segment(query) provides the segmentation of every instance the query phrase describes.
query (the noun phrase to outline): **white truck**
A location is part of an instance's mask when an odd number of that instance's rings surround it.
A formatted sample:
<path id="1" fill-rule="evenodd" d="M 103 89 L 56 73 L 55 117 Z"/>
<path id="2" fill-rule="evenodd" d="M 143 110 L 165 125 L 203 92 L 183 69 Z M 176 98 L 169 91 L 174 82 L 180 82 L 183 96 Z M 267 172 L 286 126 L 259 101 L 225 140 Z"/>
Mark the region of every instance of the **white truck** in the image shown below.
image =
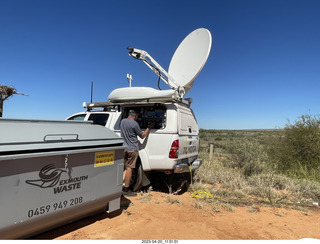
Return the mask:
<path id="1" fill-rule="evenodd" d="M 161 175 L 170 193 L 181 190 L 192 174 L 201 164 L 202 160 L 198 158 L 200 140 L 198 126 L 194 113 L 190 107 L 192 98 L 185 99 L 184 95 L 192 88 L 194 80 L 203 67 L 209 55 L 212 41 L 210 32 L 206 29 L 200 28 L 189 34 L 178 47 L 170 63 L 168 73 L 145 51 L 133 48 L 128 48 L 131 56 L 144 62 L 172 89 L 159 90 L 149 87 L 131 87 L 119 88 L 114 90 L 110 93 L 106 102 L 88 103 L 83 106 L 88 110 L 70 116 L 66 120 L 79 120 L 90 121 L 108 128 L 120 135 L 120 121 L 128 116 L 128 110 L 133 109 L 140 114 L 138 122 L 142 130 L 146 129 L 151 122 L 154 126 L 147 137 L 140 140 L 139 156 L 136 168 L 133 174 L 131 184 L 132 190 L 135 191 L 150 184 L 154 177 Z"/>

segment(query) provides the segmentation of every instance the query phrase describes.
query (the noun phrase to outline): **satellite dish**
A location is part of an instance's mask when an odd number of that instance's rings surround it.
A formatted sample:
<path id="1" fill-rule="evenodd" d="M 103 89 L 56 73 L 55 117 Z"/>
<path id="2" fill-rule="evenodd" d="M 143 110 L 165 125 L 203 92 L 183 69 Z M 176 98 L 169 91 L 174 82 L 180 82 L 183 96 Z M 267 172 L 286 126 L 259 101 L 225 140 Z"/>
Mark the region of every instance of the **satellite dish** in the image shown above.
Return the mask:
<path id="1" fill-rule="evenodd" d="M 193 82 L 204 66 L 208 58 L 211 48 L 212 43 L 212 39 L 210 31 L 204 28 L 199 28 L 190 33 L 181 43 L 176 50 L 170 62 L 168 73 L 174 80 L 177 85 L 184 88 L 186 94 L 193 86 Z"/>
<path id="2" fill-rule="evenodd" d="M 177 96 L 181 100 L 187 92 L 193 87 L 194 80 L 201 71 L 207 60 L 211 49 L 212 39 L 210 31 L 204 28 L 199 28 L 190 33 L 181 43 L 176 50 L 170 62 L 168 72 L 159 65 L 146 51 L 130 47 L 128 47 L 129 55 L 135 58 L 141 60 L 167 84 L 169 85 L 171 89 L 166 92 L 161 92 L 155 93 L 153 89 L 145 89 L 135 96 L 135 99 L 148 99 L 153 96 L 156 98 L 169 98 L 176 99 Z M 115 93 L 110 94 L 109 99 L 110 100 L 117 98 L 118 99 L 124 96 L 128 97 L 128 89 L 119 88 Z M 173 97 L 172 89 L 175 91 Z M 137 92 L 137 90 L 130 89 L 135 92 Z"/>

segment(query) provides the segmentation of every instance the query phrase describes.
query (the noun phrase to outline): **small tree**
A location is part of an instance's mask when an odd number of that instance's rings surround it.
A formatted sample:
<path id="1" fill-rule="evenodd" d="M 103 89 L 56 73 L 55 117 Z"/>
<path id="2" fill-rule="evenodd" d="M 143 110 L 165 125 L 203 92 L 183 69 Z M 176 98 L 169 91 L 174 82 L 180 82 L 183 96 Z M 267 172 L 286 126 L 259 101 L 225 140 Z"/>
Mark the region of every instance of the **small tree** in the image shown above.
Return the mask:
<path id="1" fill-rule="evenodd" d="M 12 87 L 4 85 L 0 85 L 0 117 L 2 117 L 3 113 L 3 105 L 4 101 L 8 99 L 10 97 L 15 94 L 27 96 L 24 94 L 16 92 L 18 91 L 13 87 Z"/>

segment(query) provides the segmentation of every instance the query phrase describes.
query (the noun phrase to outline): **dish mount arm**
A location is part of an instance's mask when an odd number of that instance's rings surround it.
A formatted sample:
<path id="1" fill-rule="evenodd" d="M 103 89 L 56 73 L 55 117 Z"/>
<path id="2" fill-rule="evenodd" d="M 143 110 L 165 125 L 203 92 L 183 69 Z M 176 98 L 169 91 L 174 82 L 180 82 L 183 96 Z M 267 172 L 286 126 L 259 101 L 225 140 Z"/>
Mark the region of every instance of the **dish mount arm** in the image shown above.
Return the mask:
<path id="1" fill-rule="evenodd" d="M 161 65 L 156 62 L 146 51 L 134 48 L 129 47 L 127 48 L 129 51 L 129 55 L 136 59 L 142 60 L 152 71 L 156 74 L 168 85 L 169 85 L 172 89 L 177 90 L 181 98 L 185 95 L 185 91 L 183 87 L 179 86 L 175 81 L 161 66 Z"/>

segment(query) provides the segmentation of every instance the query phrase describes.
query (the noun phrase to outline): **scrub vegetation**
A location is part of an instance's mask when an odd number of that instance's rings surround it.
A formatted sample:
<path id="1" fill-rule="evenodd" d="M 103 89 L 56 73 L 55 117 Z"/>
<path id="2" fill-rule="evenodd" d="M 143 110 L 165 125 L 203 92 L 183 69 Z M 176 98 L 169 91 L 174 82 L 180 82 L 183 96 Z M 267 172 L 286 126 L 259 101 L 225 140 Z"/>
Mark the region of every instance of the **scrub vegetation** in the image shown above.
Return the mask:
<path id="1" fill-rule="evenodd" d="M 320 116 L 303 115 L 292 124 L 289 120 L 284 129 L 264 130 L 200 130 L 201 147 L 199 157 L 203 159 L 203 164 L 195 173 L 194 180 L 189 189 L 193 192 L 201 191 L 211 194 L 210 198 L 202 198 L 205 203 L 211 205 L 213 210 L 217 211 L 220 207 L 226 209 L 233 209 L 229 206 L 248 205 L 252 210 L 257 211 L 257 204 L 264 204 L 282 207 L 290 207 L 298 209 L 316 205 L 320 200 Z M 213 144 L 213 152 L 210 158 L 210 144 Z"/>

